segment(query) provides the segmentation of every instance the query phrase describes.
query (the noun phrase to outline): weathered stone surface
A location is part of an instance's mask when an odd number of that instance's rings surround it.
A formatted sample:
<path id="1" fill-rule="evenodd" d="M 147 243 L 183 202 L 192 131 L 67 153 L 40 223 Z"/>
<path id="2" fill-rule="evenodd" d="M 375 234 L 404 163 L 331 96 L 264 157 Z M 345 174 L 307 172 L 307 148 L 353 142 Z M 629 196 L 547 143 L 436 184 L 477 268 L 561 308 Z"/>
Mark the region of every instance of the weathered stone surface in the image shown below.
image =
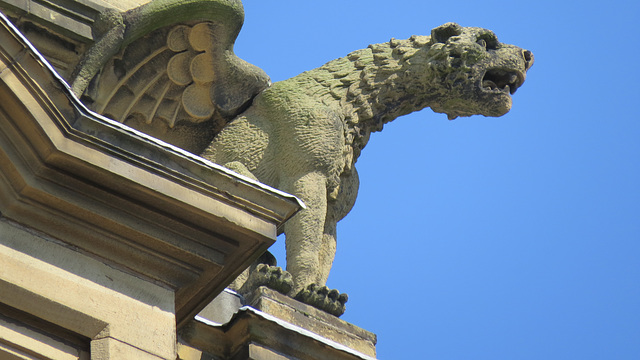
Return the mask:
<path id="1" fill-rule="evenodd" d="M 402 115 L 428 107 L 437 112 L 446 113 L 450 119 L 477 114 L 488 116 L 502 116 L 511 109 L 511 96 L 524 81 L 526 73 L 533 63 L 532 53 L 515 46 L 500 43 L 494 33 L 488 30 L 449 23 L 433 29 L 431 36 L 414 36 L 407 40 L 392 40 L 387 43 L 375 44 L 285 81 L 275 83 L 256 97 L 249 109 L 226 126 L 203 153 L 204 157 L 220 164 L 232 163 L 240 172 L 253 174 L 260 181 L 291 193 L 303 200 L 307 207 L 285 225 L 287 260 L 287 270 L 293 275 L 294 287 L 290 294 L 294 296 L 311 284 L 325 285 L 336 250 L 336 223 L 348 213 L 355 202 L 359 181 L 354 165 L 372 132 L 381 131 L 384 124 Z"/>
<path id="2" fill-rule="evenodd" d="M 272 266 L 265 264 L 258 264 L 249 274 L 248 280 L 243 285 L 242 292 L 245 293 L 260 286 L 266 286 L 283 294 L 288 294 L 291 290 L 293 286 L 293 280 L 291 274 L 285 271 L 280 267 L 276 266 Z"/>
<path id="3" fill-rule="evenodd" d="M 290 273 L 277 266 L 277 259 L 267 250 L 250 266 L 229 285 L 229 288 L 237 292 L 242 296 L 250 296 L 258 287 L 265 286 L 284 294 L 288 294 L 291 290 L 293 286 L 293 279 Z"/>
<path id="4" fill-rule="evenodd" d="M 346 309 L 345 305 L 348 300 L 348 295 L 340 292 L 335 289 L 330 289 L 326 286 L 323 286 L 312 283 L 295 295 L 295 299 L 325 311 L 328 313 L 338 317 L 344 313 Z"/>
<path id="5" fill-rule="evenodd" d="M 0 222 L 0 263 L 0 303 L 14 307 L 91 339 L 92 359 L 138 358 L 143 359 L 171 359 L 175 351 L 175 338 L 174 293 L 166 289 L 111 267 L 89 256 L 81 254 L 61 244 L 56 240 L 2 218 Z M 117 354 L 129 354 L 119 358 Z"/>

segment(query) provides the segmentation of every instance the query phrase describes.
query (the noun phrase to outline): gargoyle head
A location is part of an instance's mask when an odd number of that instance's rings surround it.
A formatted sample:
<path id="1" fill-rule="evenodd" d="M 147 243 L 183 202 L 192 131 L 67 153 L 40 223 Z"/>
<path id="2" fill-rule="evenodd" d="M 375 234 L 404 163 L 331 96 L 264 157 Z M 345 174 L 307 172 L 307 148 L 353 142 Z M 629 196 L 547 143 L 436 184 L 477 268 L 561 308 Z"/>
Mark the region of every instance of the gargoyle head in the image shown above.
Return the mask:
<path id="1" fill-rule="evenodd" d="M 407 60 L 418 66 L 431 66 L 428 78 L 421 79 L 430 85 L 425 87 L 436 90 L 428 94 L 430 106 L 435 112 L 446 113 L 451 120 L 459 116 L 483 115 L 496 117 L 504 115 L 510 110 L 512 103 L 511 97 L 524 82 L 527 70 L 532 66 L 534 58 L 531 52 L 512 45 L 500 43 L 492 31 L 475 27 L 462 27 L 454 23 L 447 23 L 432 30 L 430 37 L 422 37 L 425 45 Z M 414 72 L 419 70 L 413 67 Z"/>

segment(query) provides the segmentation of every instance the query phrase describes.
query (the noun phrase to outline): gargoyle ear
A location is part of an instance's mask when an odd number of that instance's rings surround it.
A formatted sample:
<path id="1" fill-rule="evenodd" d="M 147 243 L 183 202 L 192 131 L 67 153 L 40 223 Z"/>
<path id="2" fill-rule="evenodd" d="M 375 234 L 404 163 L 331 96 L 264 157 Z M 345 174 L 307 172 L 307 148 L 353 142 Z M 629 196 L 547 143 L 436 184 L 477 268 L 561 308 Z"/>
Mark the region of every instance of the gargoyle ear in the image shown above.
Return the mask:
<path id="1" fill-rule="evenodd" d="M 431 35 L 433 42 L 439 42 L 444 43 L 452 36 L 460 35 L 462 32 L 462 27 L 456 23 L 450 22 L 435 28 L 431 30 Z"/>

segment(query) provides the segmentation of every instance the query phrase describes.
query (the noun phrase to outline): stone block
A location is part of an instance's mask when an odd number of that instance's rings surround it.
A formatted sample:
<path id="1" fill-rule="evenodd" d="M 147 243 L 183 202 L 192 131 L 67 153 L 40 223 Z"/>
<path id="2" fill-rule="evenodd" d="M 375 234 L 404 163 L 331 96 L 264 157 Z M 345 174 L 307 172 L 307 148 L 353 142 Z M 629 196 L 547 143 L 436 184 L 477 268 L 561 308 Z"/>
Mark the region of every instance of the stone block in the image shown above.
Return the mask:
<path id="1" fill-rule="evenodd" d="M 376 335 L 372 333 L 324 312 L 284 295 L 265 287 L 259 287 L 247 300 L 247 304 L 256 309 L 292 324 L 307 330 L 367 355 L 375 357 L 375 345 L 377 341 Z"/>

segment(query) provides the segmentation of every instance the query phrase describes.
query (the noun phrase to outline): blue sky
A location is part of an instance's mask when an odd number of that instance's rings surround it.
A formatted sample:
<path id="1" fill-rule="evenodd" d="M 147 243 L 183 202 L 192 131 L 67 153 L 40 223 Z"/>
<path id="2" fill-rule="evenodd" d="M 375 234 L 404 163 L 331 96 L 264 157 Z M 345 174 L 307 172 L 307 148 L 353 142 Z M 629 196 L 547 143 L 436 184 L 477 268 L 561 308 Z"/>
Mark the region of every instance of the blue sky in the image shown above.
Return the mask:
<path id="1" fill-rule="evenodd" d="M 243 0 L 247 19 L 236 45 L 236 54 L 266 71 L 274 81 L 283 80 L 373 43 L 425 33 L 447 21 L 494 30 L 501 41 L 532 50 L 536 60 L 523 87 L 515 94 L 513 110 L 501 118 L 470 117 L 450 121 L 428 109 L 398 119 L 373 136 L 357 162 L 361 183 L 359 198 L 353 211 L 338 225 L 338 252 L 328 285 L 350 294 L 347 311 L 342 318 L 377 334 L 379 359 L 640 359 L 640 116 L 636 107 L 640 99 L 640 30 L 640 7 L 633 1 L 588 2 L 550 1 L 324 1 L 320 2 Z M 281 263 L 285 261 L 282 240 L 272 248 Z"/>

